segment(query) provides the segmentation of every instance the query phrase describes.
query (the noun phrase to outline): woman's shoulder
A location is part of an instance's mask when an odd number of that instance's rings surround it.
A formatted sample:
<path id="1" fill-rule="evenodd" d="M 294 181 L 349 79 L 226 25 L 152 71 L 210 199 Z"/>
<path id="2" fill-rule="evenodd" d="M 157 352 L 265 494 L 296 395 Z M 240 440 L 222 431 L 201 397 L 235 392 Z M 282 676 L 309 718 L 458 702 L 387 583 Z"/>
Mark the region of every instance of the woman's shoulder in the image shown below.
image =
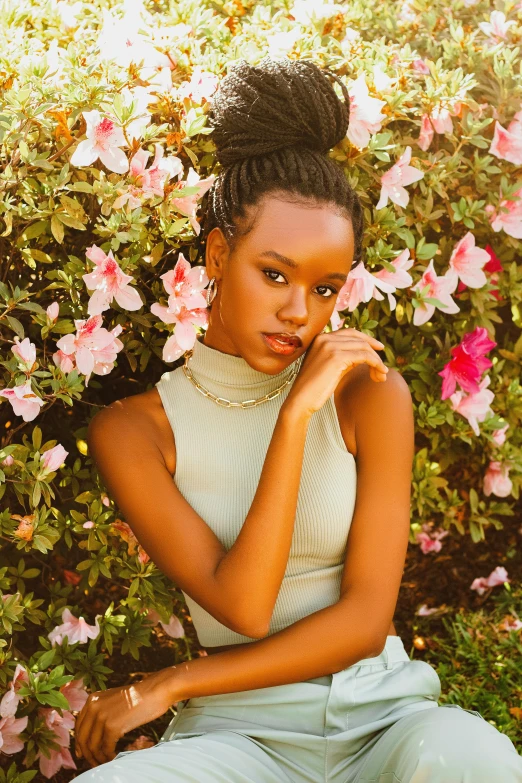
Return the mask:
<path id="1" fill-rule="evenodd" d="M 158 389 L 155 385 L 152 389 L 117 400 L 104 408 L 96 415 L 101 430 L 108 432 L 114 428 L 118 431 L 124 433 L 126 442 L 135 438 L 137 447 L 144 439 L 150 439 L 159 449 L 163 457 L 167 469 L 173 474 L 175 470 L 176 456 L 174 434 L 164 409 Z"/>
<path id="2" fill-rule="evenodd" d="M 340 428 L 347 448 L 356 458 L 357 454 L 356 431 L 357 420 L 362 420 L 379 406 L 384 396 L 404 393 L 404 387 L 408 388 L 406 382 L 400 372 L 394 368 L 390 368 L 386 381 L 379 383 L 372 380 L 369 365 L 362 364 L 355 367 L 343 377 L 337 388 L 334 396 Z"/>

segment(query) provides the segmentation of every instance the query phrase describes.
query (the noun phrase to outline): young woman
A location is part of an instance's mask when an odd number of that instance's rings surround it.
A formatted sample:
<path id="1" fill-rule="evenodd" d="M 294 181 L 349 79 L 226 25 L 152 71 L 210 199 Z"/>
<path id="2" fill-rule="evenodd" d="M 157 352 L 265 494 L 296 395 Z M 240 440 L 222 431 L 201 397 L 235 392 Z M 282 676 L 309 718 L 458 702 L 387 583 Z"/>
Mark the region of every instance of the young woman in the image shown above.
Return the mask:
<path id="1" fill-rule="evenodd" d="M 139 683 L 92 694 L 77 720 L 76 749 L 95 768 L 78 776 L 86 781 L 141 783 L 371 783 L 513 783 L 522 781 L 522 761 L 511 741 L 475 712 L 452 705 L 439 706 L 440 679 L 429 663 L 410 659 L 392 622 L 408 543 L 414 425 L 411 395 L 400 373 L 383 365 L 379 341 L 351 327 L 325 333 L 339 290 L 362 256 L 363 208 L 340 167 L 326 153 L 347 134 L 349 111 L 348 91 L 337 77 L 306 61 L 272 61 L 267 58 L 254 68 L 242 61 L 230 69 L 213 101 L 211 120 L 222 170 L 210 194 L 205 224 L 209 326 L 178 368 L 165 373 L 151 391 L 118 401 L 96 415 L 89 429 L 89 446 L 106 486 L 153 561 L 184 592 L 201 645 L 209 655 L 153 673 Z M 114 755 L 116 742 L 125 733 L 164 714 L 176 702 L 179 711 L 156 747 Z"/>

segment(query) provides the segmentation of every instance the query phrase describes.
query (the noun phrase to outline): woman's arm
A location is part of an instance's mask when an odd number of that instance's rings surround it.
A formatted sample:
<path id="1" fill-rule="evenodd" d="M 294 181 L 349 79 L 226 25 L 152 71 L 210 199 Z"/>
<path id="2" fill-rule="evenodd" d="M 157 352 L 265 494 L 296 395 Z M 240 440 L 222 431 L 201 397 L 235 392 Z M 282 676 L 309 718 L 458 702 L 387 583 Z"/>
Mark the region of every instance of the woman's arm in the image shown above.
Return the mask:
<path id="1" fill-rule="evenodd" d="M 349 535 L 339 602 L 305 617 L 281 631 L 263 639 L 231 650 L 179 664 L 164 671 L 173 702 L 193 697 L 253 689 L 299 681 L 339 671 L 366 657 L 378 655 L 384 647 L 395 609 L 404 567 L 410 528 L 411 475 L 414 449 L 414 424 L 412 398 L 406 382 L 396 370 L 391 370 L 386 384 L 375 384 L 362 374 L 350 392 L 356 431 L 358 484 L 356 504 Z"/>
<path id="2" fill-rule="evenodd" d="M 159 446 L 159 437 L 132 399 L 127 397 L 100 411 L 90 422 L 87 438 L 89 449 L 105 485 L 144 549 L 164 574 L 220 622 L 238 633 L 254 638 L 265 637 L 286 568 L 292 539 L 309 416 L 283 402 L 266 456 L 255 496 L 237 539 L 227 552 L 213 531 L 181 495 L 165 465 Z"/>

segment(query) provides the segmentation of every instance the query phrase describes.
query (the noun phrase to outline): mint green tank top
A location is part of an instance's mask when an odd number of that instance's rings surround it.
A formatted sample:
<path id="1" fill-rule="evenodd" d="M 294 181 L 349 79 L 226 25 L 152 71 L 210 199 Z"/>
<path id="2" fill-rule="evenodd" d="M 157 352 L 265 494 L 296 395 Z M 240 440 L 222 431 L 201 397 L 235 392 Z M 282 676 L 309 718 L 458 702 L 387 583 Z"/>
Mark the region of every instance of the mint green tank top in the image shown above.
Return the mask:
<path id="1" fill-rule="evenodd" d="M 231 548 L 241 529 L 255 495 L 266 455 L 281 406 L 291 390 L 293 381 L 275 398 L 251 408 L 225 408 L 203 395 L 184 374 L 183 366 L 163 374 L 156 385 L 174 435 L 176 454 L 176 467 L 173 479 L 180 493 L 216 534 L 226 551 Z M 273 634 L 304 617 L 338 602 L 347 541 L 356 498 L 356 462 L 343 440 L 333 395 L 312 416 L 308 425 L 291 548 L 284 577 L 273 612 L 268 634 Z M 254 370 L 242 357 L 230 355 L 210 347 L 197 338 L 189 365 L 195 379 L 215 395 L 233 401 L 256 399 L 279 387 L 292 371 L 294 362 L 276 376 Z M 201 646 L 216 646 L 253 641 L 251 637 L 239 634 L 219 622 L 188 595 L 183 592 Z"/>

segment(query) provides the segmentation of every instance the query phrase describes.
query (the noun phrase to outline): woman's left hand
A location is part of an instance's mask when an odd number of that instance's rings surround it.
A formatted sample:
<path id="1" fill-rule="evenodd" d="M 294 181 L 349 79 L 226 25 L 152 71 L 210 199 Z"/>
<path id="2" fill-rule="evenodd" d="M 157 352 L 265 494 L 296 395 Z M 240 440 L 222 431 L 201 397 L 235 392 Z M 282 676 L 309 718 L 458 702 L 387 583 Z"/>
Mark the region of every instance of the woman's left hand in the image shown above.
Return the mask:
<path id="1" fill-rule="evenodd" d="M 92 693 L 77 717 L 75 731 L 75 746 L 77 755 L 85 757 L 92 767 L 108 762 L 116 756 L 115 749 L 117 741 L 126 733 L 161 716 L 176 702 L 172 699 L 174 675 L 174 667 L 155 672 L 136 683 Z"/>

